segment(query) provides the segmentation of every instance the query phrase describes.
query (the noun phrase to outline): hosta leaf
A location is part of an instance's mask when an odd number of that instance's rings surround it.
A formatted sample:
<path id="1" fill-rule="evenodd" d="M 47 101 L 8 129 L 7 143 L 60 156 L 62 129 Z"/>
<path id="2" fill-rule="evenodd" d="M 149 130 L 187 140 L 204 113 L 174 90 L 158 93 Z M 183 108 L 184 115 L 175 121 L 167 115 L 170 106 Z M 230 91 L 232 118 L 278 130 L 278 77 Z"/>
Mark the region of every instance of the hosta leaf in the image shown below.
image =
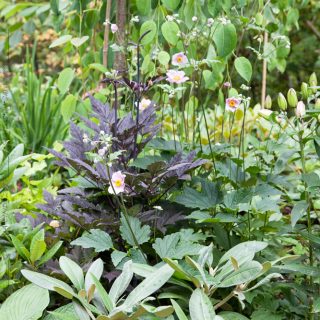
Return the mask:
<path id="1" fill-rule="evenodd" d="M 121 215 L 121 223 L 120 230 L 122 238 L 129 244 L 132 246 L 136 246 L 135 240 L 137 240 L 138 244 L 142 244 L 146 242 L 150 239 L 150 234 L 151 230 L 149 225 L 146 225 L 142 226 L 141 223 L 138 218 L 130 216 L 127 217 L 128 221 L 127 220 L 124 215 Z"/>
<path id="2" fill-rule="evenodd" d="M 48 290 L 41 288 L 38 286 L 33 284 L 29 284 L 13 293 L 10 297 L 5 300 L 0 309 L 0 319 L 7 320 L 36 320 L 41 317 L 43 312 L 49 303 L 49 295 Z"/>
<path id="3" fill-rule="evenodd" d="M 106 251 L 112 248 L 113 246 L 112 240 L 108 233 L 105 232 L 99 229 L 92 229 L 88 231 L 90 232 L 85 232 L 81 237 L 71 242 L 72 245 L 76 245 L 80 246 L 84 248 L 94 248 L 96 252 L 99 252 Z"/>
<path id="4" fill-rule="evenodd" d="M 212 304 L 210 300 L 204 293 L 201 289 L 196 289 L 191 296 L 189 303 L 189 310 L 191 318 L 191 320 L 213 320 L 215 317 L 215 312 Z"/>

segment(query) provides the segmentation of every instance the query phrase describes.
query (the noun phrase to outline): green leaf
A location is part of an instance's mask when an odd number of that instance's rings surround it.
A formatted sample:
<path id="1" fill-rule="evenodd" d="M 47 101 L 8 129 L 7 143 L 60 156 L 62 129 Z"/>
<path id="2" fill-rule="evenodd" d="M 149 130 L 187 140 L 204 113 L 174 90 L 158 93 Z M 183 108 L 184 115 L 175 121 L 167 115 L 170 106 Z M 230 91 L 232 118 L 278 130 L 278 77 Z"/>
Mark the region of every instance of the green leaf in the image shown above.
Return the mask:
<path id="1" fill-rule="evenodd" d="M 235 48 L 237 43 L 237 35 L 236 30 L 233 24 L 229 23 L 228 24 L 224 24 L 220 23 L 217 27 L 214 33 L 213 38 L 214 42 L 216 46 L 218 55 L 221 57 L 225 57 L 229 55 Z"/>
<path id="2" fill-rule="evenodd" d="M 308 203 L 304 200 L 302 201 L 300 201 L 295 204 L 291 212 L 291 224 L 293 228 L 300 219 L 305 215 L 308 208 Z"/>
<path id="3" fill-rule="evenodd" d="M 170 60 L 170 56 L 167 52 L 163 51 L 161 51 L 159 52 L 157 57 L 159 61 L 162 65 L 166 65 L 168 64 Z"/>
<path id="4" fill-rule="evenodd" d="M 65 256 L 61 256 L 59 260 L 59 265 L 62 270 L 71 281 L 73 284 L 78 290 L 79 291 L 84 288 L 84 277 L 83 272 L 80 266 L 76 263 L 67 257 Z"/>
<path id="5" fill-rule="evenodd" d="M 250 282 L 251 281 L 257 278 L 262 270 L 262 266 L 259 262 L 255 261 L 248 261 L 242 265 L 230 275 L 224 278 L 222 282 L 218 286 L 223 288 L 227 287 L 230 287 L 244 283 Z"/>
<path id="6" fill-rule="evenodd" d="M 61 110 L 61 114 L 65 123 L 68 123 L 70 119 L 74 113 L 76 109 L 77 99 L 73 94 L 68 94 L 62 102 L 60 112 Z"/>
<path id="7" fill-rule="evenodd" d="M 154 21 L 150 20 L 143 23 L 140 29 L 140 38 L 145 32 L 150 31 L 149 33 L 145 35 L 141 41 L 141 44 L 145 45 L 151 43 L 156 35 L 157 31 L 157 27 Z"/>
<path id="8" fill-rule="evenodd" d="M 92 276 L 93 275 L 95 276 L 98 281 L 101 277 L 103 272 L 104 267 L 103 266 L 103 261 L 99 258 L 98 258 L 91 264 L 86 274 L 85 279 L 85 289 L 88 293 L 88 291 L 94 282 Z"/>
<path id="9" fill-rule="evenodd" d="M 73 69 L 69 68 L 65 68 L 59 75 L 57 82 L 57 85 L 59 90 L 61 94 L 65 94 L 68 91 L 71 84 L 73 80 L 75 75 L 75 71 Z"/>
<path id="10" fill-rule="evenodd" d="M 59 46 L 68 42 L 72 39 L 72 36 L 70 35 L 64 35 L 60 37 L 52 42 L 52 43 L 49 47 L 49 48 L 53 48 Z"/>
<path id="11" fill-rule="evenodd" d="M 221 200 L 221 194 L 217 184 L 213 183 L 209 181 L 202 181 L 202 191 L 200 192 L 188 187 L 184 188 L 183 193 L 176 197 L 174 201 L 185 206 L 190 208 L 194 208 L 207 209 L 212 208 L 219 204 Z"/>
<path id="12" fill-rule="evenodd" d="M 252 75 L 252 67 L 250 62 L 247 58 L 243 57 L 239 57 L 235 59 L 235 67 L 240 76 L 249 83 L 251 79 Z"/>
<path id="13" fill-rule="evenodd" d="M 44 254 L 38 262 L 37 265 L 39 266 L 43 264 L 52 258 L 60 248 L 63 243 L 63 241 L 58 241 L 57 243 Z"/>
<path id="14" fill-rule="evenodd" d="M 179 39 L 178 35 L 179 29 L 179 27 L 175 22 L 171 21 L 167 21 L 162 24 L 161 29 L 163 35 L 167 42 L 171 45 L 176 45 Z"/>
<path id="15" fill-rule="evenodd" d="M 10 235 L 12 242 L 15 248 L 21 257 L 25 258 L 24 259 L 29 261 L 30 257 L 30 253 L 29 252 L 20 240 L 13 235 Z"/>
<path id="16" fill-rule="evenodd" d="M 146 277 L 128 296 L 124 303 L 120 306 L 120 310 L 126 310 L 131 308 L 138 303 L 151 295 L 161 288 L 170 278 L 173 275 L 174 271 L 169 265 L 166 264 L 161 267 Z"/>
<path id="17" fill-rule="evenodd" d="M 138 11 L 141 15 L 147 16 L 151 10 L 151 1 L 149 0 L 136 0 L 136 4 Z"/>
<path id="18" fill-rule="evenodd" d="M 187 255 L 197 255 L 202 247 L 200 244 L 184 239 L 182 232 L 178 232 L 165 236 L 162 240 L 161 238 L 157 238 L 152 246 L 158 255 L 162 258 L 170 258 L 181 259 Z"/>
<path id="19" fill-rule="evenodd" d="M 46 243 L 42 240 L 37 240 L 33 242 L 31 247 L 30 248 L 30 261 L 33 263 L 42 257 L 42 256 L 46 249 Z"/>
<path id="20" fill-rule="evenodd" d="M 129 285 L 133 277 L 132 265 L 132 261 L 130 260 L 124 264 L 122 272 L 117 278 L 114 282 L 109 292 L 109 295 L 114 306 L 116 304 L 118 300 L 125 291 Z"/>
<path id="21" fill-rule="evenodd" d="M 189 303 L 189 310 L 191 318 L 191 320 L 213 320 L 215 317 L 215 312 L 212 304 L 210 300 L 204 293 L 201 289 L 199 289 L 199 288 L 195 290 L 191 296 Z"/>
<path id="22" fill-rule="evenodd" d="M 50 314 L 45 317 L 44 320 L 81 320 L 76 313 L 76 312 L 72 303 L 69 303 L 53 311 L 49 312 Z"/>
<path id="23" fill-rule="evenodd" d="M 106 73 L 108 71 L 106 67 L 103 65 L 99 63 L 91 63 L 89 66 L 90 70 L 91 69 L 97 70 L 103 73 Z"/>
<path id="24" fill-rule="evenodd" d="M 138 243 L 138 244 L 142 244 L 146 242 L 150 239 L 150 234 L 151 230 L 149 225 L 147 225 L 141 226 L 141 223 L 138 218 L 130 216 L 128 216 L 128 222 L 126 219 L 124 215 L 122 213 L 121 217 L 121 221 L 120 232 L 122 237 L 126 242 L 132 246 L 136 246 L 135 240 L 136 239 Z M 134 240 L 133 233 L 136 236 Z"/>
<path id="25" fill-rule="evenodd" d="M 172 11 L 174 11 L 179 5 L 181 1 L 182 0 L 161 0 L 161 1 L 166 8 Z"/>
<path id="26" fill-rule="evenodd" d="M 225 320 L 249 320 L 248 318 L 238 313 L 234 312 L 227 311 L 223 311 L 218 314 Z M 270 320 L 272 319 L 267 319 Z"/>
<path id="27" fill-rule="evenodd" d="M 5 300 L 0 309 L 0 319 L 7 320 L 36 320 L 41 317 L 43 312 L 49 304 L 49 295 L 48 290 L 41 288 L 38 286 L 33 284 L 29 284 L 13 293 L 10 297 Z"/>
<path id="28" fill-rule="evenodd" d="M 85 43 L 89 38 L 89 36 L 84 36 L 80 38 L 78 37 L 71 39 L 71 44 L 76 47 L 78 48 L 79 47 Z"/>
<path id="29" fill-rule="evenodd" d="M 92 274 L 91 273 L 92 279 L 96 287 L 96 291 L 97 289 L 99 299 L 108 311 L 111 312 L 114 307 L 112 301 L 110 297 L 101 284 L 97 278 Z"/>
<path id="30" fill-rule="evenodd" d="M 187 316 L 185 314 L 180 306 L 175 300 L 171 299 L 170 300 L 172 305 L 175 311 L 176 315 L 178 318 L 178 320 L 188 320 Z"/>
<path id="31" fill-rule="evenodd" d="M 75 296 L 75 294 L 73 290 L 69 285 L 62 281 L 43 274 L 24 269 L 20 271 L 24 277 L 31 282 L 42 288 L 47 289 L 52 291 L 56 291 L 55 288 L 56 287 L 64 289 L 65 291 L 74 296 Z"/>
<path id="32" fill-rule="evenodd" d="M 249 256 L 252 257 L 250 260 L 254 257 L 255 253 L 256 253 L 262 250 L 268 246 L 268 243 L 259 241 L 248 241 L 239 244 L 235 246 L 226 252 L 221 258 L 218 264 L 220 265 L 221 264 L 227 261 L 232 257 L 236 259 L 236 260 L 240 260 L 243 257 Z"/>
<path id="33" fill-rule="evenodd" d="M 114 250 L 111 255 L 111 259 L 114 266 L 117 267 L 120 263 L 127 255 L 127 253 L 121 251 L 115 250 Z"/>
<path id="34" fill-rule="evenodd" d="M 84 248 L 94 248 L 96 252 L 101 252 L 106 251 L 112 248 L 113 246 L 112 240 L 108 233 L 105 232 L 99 229 L 92 229 L 88 231 L 90 232 L 85 232 L 81 237 L 71 242 L 72 245 L 76 245 L 80 246 Z"/>

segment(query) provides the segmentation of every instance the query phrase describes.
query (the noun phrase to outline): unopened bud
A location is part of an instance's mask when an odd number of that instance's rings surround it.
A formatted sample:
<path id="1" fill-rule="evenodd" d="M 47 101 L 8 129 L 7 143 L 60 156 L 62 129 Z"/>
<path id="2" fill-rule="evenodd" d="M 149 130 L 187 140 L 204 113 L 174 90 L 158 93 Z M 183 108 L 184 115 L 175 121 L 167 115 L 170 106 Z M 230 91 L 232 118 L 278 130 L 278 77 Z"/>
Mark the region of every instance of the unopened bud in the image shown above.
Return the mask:
<path id="1" fill-rule="evenodd" d="M 296 91 L 292 88 L 291 87 L 288 91 L 287 97 L 289 106 L 293 108 L 295 108 L 297 105 L 298 101 Z"/>
<path id="2" fill-rule="evenodd" d="M 278 94 L 278 98 L 277 100 L 279 108 L 284 111 L 287 109 L 287 103 L 286 99 L 282 93 L 280 93 Z"/>
<path id="3" fill-rule="evenodd" d="M 315 102 L 315 106 L 314 104 L 315 109 L 320 109 L 320 98 L 317 98 Z"/>
<path id="4" fill-rule="evenodd" d="M 301 92 L 303 99 L 307 100 L 309 96 L 308 84 L 304 82 L 301 85 Z"/>
<path id="5" fill-rule="evenodd" d="M 272 105 L 272 100 L 270 96 L 271 95 L 267 95 L 266 99 L 265 100 L 265 108 L 267 109 L 271 109 Z"/>
<path id="6" fill-rule="evenodd" d="M 296 116 L 300 118 L 304 116 L 306 114 L 305 105 L 302 101 L 299 101 L 297 104 L 296 111 L 295 109 Z"/>
<path id="7" fill-rule="evenodd" d="M 49 224 L 50 227 L 55 228 L 59 228 L 60 226 L 60 222 L 57 220 L 52 220 Z"/>
<path id="8" fill-rule="evenodd" d="M 312 73 L 309 79 L 309 84 L 312 88 L 313 87 L 317 86 L 317 77 L 315 73 Z"/>

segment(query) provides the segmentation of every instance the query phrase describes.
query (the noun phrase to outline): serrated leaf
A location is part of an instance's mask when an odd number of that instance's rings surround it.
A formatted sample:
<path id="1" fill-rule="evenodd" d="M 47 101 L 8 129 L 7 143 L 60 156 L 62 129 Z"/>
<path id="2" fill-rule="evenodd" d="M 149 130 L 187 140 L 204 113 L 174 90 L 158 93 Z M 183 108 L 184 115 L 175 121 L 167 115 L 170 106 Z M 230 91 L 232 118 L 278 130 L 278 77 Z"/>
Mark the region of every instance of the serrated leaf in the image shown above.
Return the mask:
<path id="1" fill-rule="evenodd" d="M 130 216 L 127 217 L 128 221 L 126 219 L 124 215 L 122 213 L 120 221 L 121 220 L 120 232 L 122 237 L 126 242 L 132 246 L 136 246 L 135 240 L 136 239 L 138 243 L 138 244 L 142 244 L 146 242 L 150 239 L 150 234 L 151 230 L 149 225 L 146 225 L 142 226 L 141 223 L 138 218 Z M 134 238 L 135 235 L 135 239 Z"/>
<path id="2" fill-rule="evenodd" d="M 105 232 L 99 229 L 92 229 L 88 231 L 90 232 L 85 232 L 81 237 L 71 242 L 72 245 L 76 245 L 80 246 L 84 248 L 94 248 L 96 252 L 101 252 L 105 251 L 110 250 L 113 246 L 112 240 L 108 233 Z"/>

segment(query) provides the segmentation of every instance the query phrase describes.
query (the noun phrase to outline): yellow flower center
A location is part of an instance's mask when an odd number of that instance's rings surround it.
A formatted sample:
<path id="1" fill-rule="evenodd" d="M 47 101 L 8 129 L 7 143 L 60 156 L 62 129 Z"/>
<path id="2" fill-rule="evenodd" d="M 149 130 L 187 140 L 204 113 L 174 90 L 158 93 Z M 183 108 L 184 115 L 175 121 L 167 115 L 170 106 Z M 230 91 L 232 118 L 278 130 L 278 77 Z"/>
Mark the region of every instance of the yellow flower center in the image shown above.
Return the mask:
<path id="1" fill-rule="evenodd" d="M 236 104 L 234 100 L 230 100 L 229 103 L 230 108 L 231 107 L 235 107 Z"/>
<path id="2" fill-rule="evenodd" d="M 174 75 L 173 78 L 174 81 L 180 81 L 181 80 L 181 76 L 179 75 Z"/>
<path id="3" fill-rule="evenodd" d="M 177 58 L 177 62 L 180 63 L 181 63 L 183 59 L 181 58 L 183 57 L 179 56 Z"/>
<path id="4" fill-rule="evenodd" d="M 114 181 L 114 186 L 116 187 L 120 187 L 122 184 L 122 180 L 118 179 Z"/>

